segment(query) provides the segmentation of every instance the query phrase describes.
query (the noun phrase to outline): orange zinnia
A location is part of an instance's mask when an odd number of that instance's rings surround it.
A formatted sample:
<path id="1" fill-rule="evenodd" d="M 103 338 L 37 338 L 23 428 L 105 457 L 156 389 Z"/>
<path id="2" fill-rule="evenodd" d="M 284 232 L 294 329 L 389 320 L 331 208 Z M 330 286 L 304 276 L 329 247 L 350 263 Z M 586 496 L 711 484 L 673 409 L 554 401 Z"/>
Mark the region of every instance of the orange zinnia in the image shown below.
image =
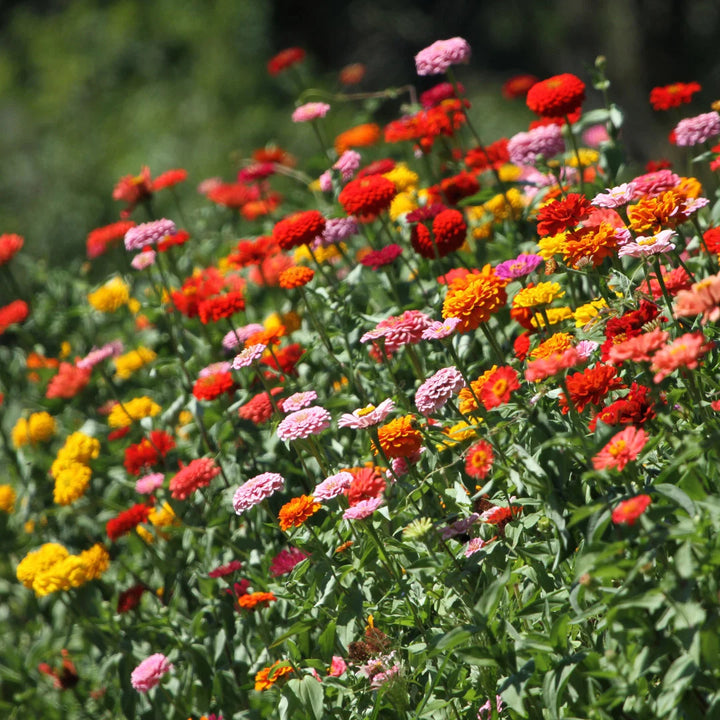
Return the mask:
<path id="1" fill-rule="evenodd" d="M 562 246 L 563 259 L 569 266 L 577 268 L 590 263 L 594 267 L 599 266 L 605 258 L 613 254 L 619 244 L 615 229 L 607 223 L 603 222 L 597 227 L 586 227 L 567 233 L 566 239 Z"/>
<path id="2" fill-rule="evenodd" d="M 347 150 L 354 148 L 374 145 L 380 138 L 381 134 L 380 127 L 374 123 L 366 123 L 350 128 L 336 137 L 334 144 L 336 152 L 340 155 Z"/>
<path id="3" fill-rule="evenodd" d="M 262 603 L 269 604 L 269 603 L 277 600 L 276 596 L 271 592 L 255 592 L 253 593 L 245 594 L 237 598 L 237 605 L 241 608 L 251 610 L 253 609 Z"/>
<path id="4" fill-rule="evenodd" d="M 482 322 L 486 322 L 494 313 L 506 304 L 507 296 L 505 288 L 509 281 L 495 275 L 493 268 L 488 264 L 481 271 L 469 273 L 452 281 L 443 305 L 443 318 L 457 317 L 460 321 L 456 329 L 460 334 L 477 329 Z"/>
<path id="5" fill-rule="evenodd" d="M 280 509 L 278 518 L 280 526 L 283 531 L 287 530 L 291 527 L 299 527 L 310 517 L 321 508 L 321 504 L 316 502 L 312 496 L 303 495 L 289 501 Z"/>
<path id="6" fill-rule="evenodd" d="M 279 286 L 284 289 L 291 289 L 303 286 L 312 280 L 314 276 L 314 271 L 310 268 L 302 266 L 293 266 L 280 273 L 279 280 Z"/>
<path id="7" fill-rule="evenodd" d="M 385 454 L 389 458 L 408 458 L 415 454 L 420 448 L 422 444 L 422 434 L 413 426 L 414 416 L 406 415 L 378 428 L 378 437 L 380 445 Z"/>
<path id="8" fill-rule="evenodd" d="M 293 672 L 292 667 L 285 665 L 280 666 L 282 661 L 276 661 L 273 665 L 262 669 L 255 676 L 255 691 L 263 691 L 273 686 L 279 679 L 288 674 Z"/>

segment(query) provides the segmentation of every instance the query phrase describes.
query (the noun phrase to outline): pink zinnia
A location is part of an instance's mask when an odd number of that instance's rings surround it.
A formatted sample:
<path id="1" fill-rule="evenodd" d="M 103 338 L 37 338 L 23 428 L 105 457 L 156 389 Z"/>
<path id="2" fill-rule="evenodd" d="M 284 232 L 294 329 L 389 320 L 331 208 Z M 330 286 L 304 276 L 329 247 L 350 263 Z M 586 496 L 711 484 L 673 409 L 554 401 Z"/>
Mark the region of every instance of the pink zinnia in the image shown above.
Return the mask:
<path id="1" fill-rule="evenodd" d="M 541 156 L 548 159 L 564 151 L 565 147 L 561 127 L 554 124 L 540 126 L 529 131 L 517 133 L 508 142 L 507 148 L 510 160 L 514 165 L 534 165 Z"/>
<path id="2" fill-rule="evenodd" d="M 270 574 L 274 577 L 282 576 L 289 573 L 298 564 L 311 556 L 299 549 L 294 547 L 290 547 L 280 551 L 274 558 L 269 569 Z"/>
<path id="3" fill-rule="evenodd" d="M 350 472 L 342 471 L 328 477 L 316 486 L 312 493 L 315 500 L 322 501 L 326 501 L 338 496 L 353 482 L 353 476 Z"/>
<path id="4" fill-rule="evenodd" d="M 228 373 L 232 368 L 231 362 L 223 361 L 212 363 L 212 364 L 200 370 L 198 373 L 198 378 L 208 377 L 217 374 Z"/>
<path id="5" fill-rule="evenodd" d="M 131 685 L 138 691 L 144 693 L 158 685 L 164 675 L 173 669 L 173 666 L 165 655 L 159 653 L 155 653 L 144 660 L 135 668 L 131 674 Z"/>
<path id="6" fill-rule="evenodd" d="M 439 40 L 419 52 L 415 57 L 416 68 L 418 75 L 425 76 L 445 73 L 451 65 L 462 63 L 468 64 L 471 53 L 471 48 L 467 41 L 459 37 L 455 37 L 445 40 Z"/>
<path id="7" fill-rule="evenodd" d="M 264 326 L 258 323 L 252 323 L 232 330 L 226 333 L 222 341 L 223 348 L 230 350 L 244 344 L 245 341 L 250 337 L 264 330 Z"/>
<path id="8" fill-rule="evenodd" d="M 338 427 L 349 427 L 355 429 L 362 429 L 380 424 L 392 411 L 395 406 L 394 401 L 390 399 L 385 399 L 377 406 L 369 405 L 364 408 L 356 410 L 351 413 L 343 414 L 338 421 Z"/>
<path id="9" fill-rule="evenodd" d="M 124 243 L 127 251 L 139 250 L 147 246 L 154 245 L 168 235 L 174 235 L 178 232 L 175 223 L 168 219 L 162 219 L 138 225 L 129 229 L 124 236 Z"/>
<path id="10" fill-rule="evenodd" d="M 106 344 L 98 348 L 93 348 L 83 359 L 76 361 L 76 367 L 83 370 L 92 368 L 93 367 L 106 359 L 117 357 L 123 352 L 123 344 L 119 339 Z"/>
<path id="11" fill-rule="evenodd" d="M 328 676 L 335 677 L 340 677 L 347 669 L 347 665 L 343 658 L 336 655 L 332 657 L 331 665 L 328 671 Z"/>
<path id="12" fill-rule="evenodd" d="M 339 243 L 359 233 L 359 229 L 357 221 L 352 217 L 344 217 L 340 218 L 332 218 L 327 220 L 322 234 L 314 242 L 321 246 L 326 246 Z"/>
<path id="13" fill-rule="evenodd" d="M 262 358 L 267 346 L 261 343 L 258 343 L 245 348 L 242 352 L 235 356 L 232 364 L 233 368 L 237 370 L 251 365 Z"/>
<path id="14" fill-rule="evenodd" d="M 698 367 L 700 357 L 708 352 L 713 347 L 712 343 L 706 343 L 704 335 L 700 332 L 686 333 L 655 353 L 652 358 L 651 370 L 656 373 L 653 379 L 655 383 L 659 383 L 676 369 L 683 367 L 694 369 Z"/>
<path id="15" fill-rule="evenodd" d="M 457 326 L 462 321 L 458 318 L 454 317 L 449 317 L 443 321 L 432 321 L 424 330 L 421 337 L 426 340 L 443 339 L 453 334 Z"/>
<path id="16" fill-rule="evenodd" d="M 140 478 L 136 481 L 135 490 L 141 494 L 150 494 L 156 489 L 162 486 L 164 481 L 164 475 L 161 473 L 151 473 Z"/>
<path id="17" fill-rule="evenodd" d="M 418 310 L 407 310 L 400 316 L 391 316 L 379 322 L 376 328 L 364 334 L 360 339 L 361 343 L 383 338 L 385 353 L 389 358 L 397 350 L 404 345 L 418 343 L 422 338 L 422 333 L 431 323 L 430 317 Z"/>
<path id="18" fill-rule="evenodd" d="M 610 363 L 621 363 L 626 360 L 631 359 L 634 361 L 650 361 L 652 353 L 659 349 L 667 340 L 670 334 L 657 328 L 649 332 L 636 336 L 610 347 L 608 354 Z"/>
<path id="19" fill-rule="evenodd" d="M 464 549 L 464 553 L 465 557 L 469 557 L 482 549 L 492 541 L 487 541 L 479 537 L 471 539 L 466 545 Z"/>
<path id="20" fill-rule="evenodd" d="M 425 381 L 418 389 L 415 396 L 415 403 L 418 409 L 423 415 L 427 416 L 441 409 L 447 402 L 452 397 L 465 387 L 466 383 L 462 375 L 453 365 L 441 369 Z"/>
<path id="21" fill-rule="evenodd" d="M 330 426 L 331 415 L 325 408 L 318 406 L 312 406 L 292 413 L 284 418 L 277 427 L 277 435 L 281 440 L 286 441 L 306 438 L 310 436 L 319 434 Z"/>
<path id="22" fill-rule="evenodd" d="M 361 160 L 361 155 L 357 152 L 353 150 L 346 150 L 332 166 L 332 170 L 337 170 L 340 174 L 342 181 L 347 182 L 352 179 L 359 168 Z M 323 192 L 329 192 L 332 188 L 332 171 L 328 170 L 321 175 L 319 179 L 319 183 L 320 187 Z"/>
<path id="23" fill-rule="evenodd" d="M 287 413 L 300 410 L 312 404 L 317 398 L 317 392 L 310 390 L 312 391 L 299 392 L 292 395 L 282 401 L 282 410 Z"/>
<path id="24" fill-rule="evenodd" d="M 673 230 L 667 229 L 659 232 L 653 236 L 638 236 L 634 241 L 626 242 L 619 247 L 618 252 L 619 257 L 627 256 L 638 258 L 670 252 L 676 247 L 671 240 L 678 236 Z"/>
<path id="25" fill-rule="evenodd" d="M 633 426 L 628 426 L 612 438 L 601 451 L 592 458 L 593 466 L 596 470 L 604 470 L 612 468 L 622 471 L 629 462 L 635 460 L 649 438 L 643 429 L 638 429 Z"/>
<path id="26" fill-rule="evenodd" d="M 145 250 L 134 257 L 131 261 L 131 266 L 137 270 L 142 270 L 151 266 L 155 263 L 156 255 L 155 251 L 151 250 Z"/>
<path id="27" fill-rule="evenodd" d="M 597 207 L 613 209 L 627 205 L 630 202 L 635 198 L 635 185 L 632 183 L 624 183 L 620 185 L 606 190 L 598 194 L 591 200 L 591 204 Z"/>
<path id="28" fill-rule="evenodd" d="M 720 113 L 713 111 L 693 117 L 684 119 L 679 122 L 674 131 L 675 137 L 675 141 L 678 146 L 693 146 L 701 144 L 714 137 L 720 134 Z"/>
<path id="29" fill-rule="evenodd" d="M 354 520 L 364 519 L 368 517 L 378 509 L 383 503 L 383 497 L 377 497 L 360 501 L 345 511 L 343 515 L 343 519 Z"/>
<path id="30" fill-rule="evenodd" d="M 489 698 L 485 704 L 478 709 L 477 720 L 490 720 L 492 716 L 492 706 L 491 701 Z M 495 699 L 495 705 L 498 717 L 502 713 L 504 706 L 502 698 L 498 693 Z"/>
<path id="31" fill-rule="evenodd" d="M 212 479 L 220 473 L 220 469 L 211 458 L 200 458 L 192 461 L 185 467 L 180 470 L 170 481 L 169 488 L 173 499 L 184 500 L 201 488 L 209 485 Z"/>
<path id="32" fill-rule="evenodd" d="M 267 472 L 256 476 L 248 480 L 235 491 L 233 499 L 233 505 L 235 512 L 239 515 L 250 508 L 258 504 L 273 494 L 284 486 L 285 480 L 281 474 Z"/>
<path id="33" fill-rule="evenodd" d="M 322 102 L 310 102 L 296 108 L 292 114 L 292 121 L 298 123 L 311 121 L 325 117 L 330 109 L 330 105 Z"/>
<path id="34" fill-rule="evenodd" d="M 587 147 L 594 148 L 599 148 L 601 144 L 610 140 L 610 137 L 604 124 L 596 124 L 585 129 L 582 134 L 582 141 Z"/>
<path id="35" fill-rule="evenodd" d="M 656 171 L 644 174 L 633 179 L 631 183 L 633 190 L 633 199 L 638 199 L 642 197 L 650 198 L 655 197 L 668 190 L 676 187 L 681 181 L 681 177 L 668 169 L 663 169 Z"/>

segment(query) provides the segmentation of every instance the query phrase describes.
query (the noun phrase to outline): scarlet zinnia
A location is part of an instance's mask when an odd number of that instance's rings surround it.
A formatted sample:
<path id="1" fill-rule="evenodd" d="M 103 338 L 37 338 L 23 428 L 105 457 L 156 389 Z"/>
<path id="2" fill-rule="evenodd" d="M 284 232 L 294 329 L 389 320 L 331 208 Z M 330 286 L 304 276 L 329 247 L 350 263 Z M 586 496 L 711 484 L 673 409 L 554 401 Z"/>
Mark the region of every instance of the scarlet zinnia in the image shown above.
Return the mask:
<path id="1" fill-rule="evenodd" d="M 15 234 L 2 234 L 0 237 L 0 266 L 6 264 L 22 247 L 24 243 L 24 240 L 22 236 Z"/>
<path id="2" fill-rule="evenodd" d="M 203 300 L 198 303 L 198 317 L 203 324 L 207 324 L 211 322 L 217 322 L 222 319 L 231 317 L 238 312 L 244 309 L 245 305 L 245 301 L 242 292 L 238 291 L 231 291 L 226 293 L 210 297 Z"/>
<path id="3" fill-rule="evenodd" d="M 194 384 L 192 392 L 195 397 L 199 400 L 214 400 L 226 393 L 232 393 L 235 386 L 231 372 L 220 372 L 198 378 Z"/>
<path id="4" fill-rule="evenodd" d="M 72 364 L 64 362 L 60 364 L 58 372 L 51 380 L 46 391 L 46 398 L 50 399 L 57 398 L 61 398 L 68 399 L 73 397 L 83 390 L 90 380 L 91 368 L 83 369 L 79 368 Z"/>
<path id="5" fill-rule="evenodd" d="M 566 381 L 568 390 L 570 394 L 570 400 L 575 406 L 579 413 L 589 404 L 600 405 L 611 390 L 624 387 L 623 383 L 617 376 L 617 369 L 611 366 L 600 364 L 596 366 L 574 374 L 567 377 Z M 563 413 L 566 414 L 569 410 L 567 397 L 563 394 L 560 399 Z"/>
<path id="6" fill-rule="evenodd" d="M 530 88 L 534 86 L 539 81 L 536 76 L 529 74 L 520 74 L 510 78 L 502 85 L 502 95 L 507 99 L 525 98 Z"/>
<path id="7" fill-rule="evenodd" d="M 406 415 L 378 428 L 378 437 L 381 448 L 388 458 L 408 458 L 417 453 L 422 444 L 422 435 L 413 425 L 415 418 L 411 415 Z"/>
<path id="8" fill-rule="evenodd" d="M 278 518 L 280 527 L 284 531 L 292 527 L 300 527 L 310 517 L 314 514 L 321 508 L 321 504 L 316 502 L 312 496 L 302 495 L 291 500 L 280 509 Z"/>
<path id="9" fill-rule="evenodd" d="M 701 86 L 696 82 L 685 83 L 679 82 L 665 86 L 653 88 L 650 93 L 649 100 L 654 110 L 667 110 L 691 102 L 692 96 L 701 90 Z"/>
<path id="10" fill-rule="evenodd" d="M 8 327 L 14 324 L 22 323 L 29 316 L 29 306 L 24 300 L 16 300 L 3 307 L 0 307 L 0 335 L 2 335 Z"/>
<path id="11" fill-rule="evenodd" d="M 338 199 L 347 215 L 370 216 L 375 216 L 389 207 L 397 192 L 395 184 L 390 180 L 381 175 L 374 174 L 350 181 L 340 193 Z"/>
<path id="12" fill-rule="evenodd" d="M 490 374 L 482 386 L 480 393 L 480 398 L 485 408 L 489 410 L 509 402 L 512 391 L 519 389 L 518 374 L 514 369 L 508 366 L 504 366 L 499 368 Z"/>
<path id="13" fill-rule="evenodd" d="M 310 210 L 295 213 L 276 223 L 273 229 L 272 236 L 283 250 L 289 250 L 302 245 L 310 243 L 324 231 L 326 220 L 318 210 Z"/>
<path id="14" fill-rule="evenodd" d="M 494 459 L 494 454 L 491 446 L 489 442 L 483 440 L 471 446 L 468 451 L 466 457 L 465 470 L 468 475 L 474 479 L 484 479 L 487 475 L 492 467 Z"/>
<path id="15" fill-rule="evenodd" d="M 568 73 L 564 73 L 539 82 L 532 86 L 527 94 L 526 101 L 529 108 L 538 115 L 548 117 L 564 117 L 577 110 L 585 99 L 585 84 L 575 75 Z"/>
<path id="16" fill-rule="evenodd" d="M 462 213 L 454 209 L 444 209 L 435 216 L 432 221 L 432 232 L 424 223 L 419 223 L 413 226 L 411 236 L 411 243 L 414 249 L 423 257 L 431 259 L 436 257 L 444 257 L 461 247 L 466 239 L 467 227 Z"/>
<path id="17" fill-rule="evenodd" d="M 306 55 L 305 51 L 299 47 L 290 47 L 281 51 L 269 60 L 267 64 L 267 68 L 268 72 L 271 76 L 275 76 L 293 66 L 303 61 Z"/>
<path id="18" fill-rule="evenodd" d="M 106 532 L 110 541 L 115 541 L 120 537 L 129 533 L 138 525 L 148 520 L 149 514 L 151 508 L 143 504 L 135 504 L 134 506 L 120 513 L 117 517 L 113 518 L 106 523 Z"/>
<path id="19" fill-rule="evenodd" d="M 384 492 L 387 486 L 387 482 L 382 476 L 379 468 L 372 466 L 353 469 L 349 472 L 354 476 L 352 482 L 344 491 L 350 505 L 352 506 L 364 500 L 380 497 Z"/>
<path id="20" fill-rule="evenodd" d="M 581 221 L 587 218 L 593 209 L 589 200 L 583 195 L 575 193 L 569 193 L 565 199 L 552 202 L 545 205 L 540 209 L 537 216 L 538 222 L 537 231 L 540 236 L 555 235 L 567 229 L 573 228 Z"/>

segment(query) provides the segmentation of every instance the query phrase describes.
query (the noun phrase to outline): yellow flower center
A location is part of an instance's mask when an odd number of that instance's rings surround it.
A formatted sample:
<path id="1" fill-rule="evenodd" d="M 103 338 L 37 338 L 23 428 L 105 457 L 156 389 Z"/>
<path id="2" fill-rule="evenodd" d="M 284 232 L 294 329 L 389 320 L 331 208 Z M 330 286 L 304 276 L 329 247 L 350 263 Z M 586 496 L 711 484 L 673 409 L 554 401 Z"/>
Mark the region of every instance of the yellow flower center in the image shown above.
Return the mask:
<path id="1" fill-rule="evenodd" d="M 370 404 L 363 408 L 357 411 L 356 412 L 357 417 L 363 417 L 371 413 L 376 409 L 374 405 Z"/>
<path id="2" fill-rule="evenodd" d="M 618 440 L 613 442 L 609 448 L 609 452 L 613 457 L 617 457 L 621 454 L 626 450 L 627 446 L 626 442 L 623 440 Z"/>

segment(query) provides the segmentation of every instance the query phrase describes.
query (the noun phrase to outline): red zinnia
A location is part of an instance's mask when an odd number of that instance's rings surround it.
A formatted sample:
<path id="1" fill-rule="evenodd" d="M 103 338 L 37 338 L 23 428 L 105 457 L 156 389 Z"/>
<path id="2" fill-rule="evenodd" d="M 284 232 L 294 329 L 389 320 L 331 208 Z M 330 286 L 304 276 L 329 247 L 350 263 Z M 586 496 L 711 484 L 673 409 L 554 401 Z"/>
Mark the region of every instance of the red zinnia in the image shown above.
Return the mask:
<path id="1" fill-rule="evenodd" d="M 394 160 L 388 158 L 384 158 L 372 162 L 366 167 L 360 170 L 357 175 L 357 179 L 371 175 L 383 175 L 390 172 L 395 168 L 396 164 Z"/>
<path id="2" fill-rule="evenodd" d="M 482 146 L 470 149 L 467 154 L 465 160 L 466 165 L 471 168 L 478 171 L 484 171 L 492 168 L 499 169 L 504 164 L 509 162 L 509 154 L 507 148 L 508 138 L 502 138 L 486 146 Z"/>
<path id="3" fill-rule="evenodd" d="M 250 421 L 258 425 L 262 424 L 270 420 L 274 411 L 267 392 L 263 392 L 256 395 L 238 409 L 238 416 L 243 419 Z M 282 388 L 272 388 L 273 396 L 281 392 Z"/>
<path id="4" fill-rule="evenodd" d="M 198 316 L 203 325 L 212 322 L 216 322 L 224 318 L 229 318 L 236 313 L 244 309 L 245 305 L 244 295 L 238 291 L 232 291 L 224 294 L 211 297 L 201 301 L 198 305 Z"/>
<path id="5" fill-rule="evenodd" d="M 435 186 L 430 190 L 435 194 L 439 194 L 443 197 L 437 198 L 451 205 L 455 205 L 461 200 L 466 197 L 470 197 L 479 191 L 480 187 L 478 180 L 474 175 L 466 171 L 462 171 L 456 175 L 443 179 L 439 186 Z"/>
<path id="6" fill-rule="evenodd" d="M 353 480 L 344 492 L 348 499 L 349 505 L 352 506 L 364 500 L 372 499 L 378 497 L 384 493 L 387 483 L 380 473 L 379 468 L 371 466 L 350 470 L 353 476 Z"/>
<path id="7" fill-rule="evenodd" d="M 701 86 L 696 82 L 688 83 L 676 83 L 661 87 L 653 88 L 650 93 L 649 100 L 654 110 L 667 110 L 691 102 L 692 96 L 701 90 Z"/>
<path id="8" fill-rule="evenodd" d="M 128 612 L 138 606 L 141 598 L 146 589 L 145 585 L 137 584 L 121 592 L 118 598 L 117 611 L 120 614 Z"/>
<path id="9" fill-rule="evenodd" d="M 621 502 L 612 512 L 612 521 L 616 524 L 622 524 L 633 525 L 638 518 L 643 514 L 651 503 L 650 495 L 642 494 Z"/>
<path id="10" fill-rule="evenodd" d="M 138 475 L 145 469 L 153 467 L 175 447 L 174 439 L 166 432 L 161 430 L 155 430 L 150 432 L 149 438 L 145 438 L 138 443 L 128 446 L 125 451 L 124 465 L 128 474 Z"/>
<path id="11" fill-rule="evenodd" d="M 305 351 L 299 343 L 293 343 L 275 351 L 274 356 L 271 355 L 261 360 L 261 363 L 274 369 L 282 371 L 285 375 L 292 372 Z"/>
<path id="12" fill-rule="evenodd" d="M 231 393 L 235 386 L 231 372 L 221 372 L 198 378 L 194 384 L 192 392 L 195 397 L 199 400 L 214 400 L 226 393 Z"/>
<path id="13" fill-rule="evenodd" d="M 648 438 L 644 430 L 638 429 L 633 426 L 629 426 L 612 437 L 602 450 L 594 456 L 592 460 L 595 470 L 602 470 L 613 468 L 622 471 L 629 462 L 635 460 L 646 443 Z"/>
<path id="14" fill-rule="evenodd" d="M 466 457 L 465 470 L 468 475 L 475 479 L 484 479 L 487 475 L 492 467 L 494 459 L 494 454 L 491 446 L 489 442 L 483 440 L 469 447 Z"/>
<path id="15" fill-rule="evenodd" d="M 552 202 L 543 206 L 538 212 L 537 216 L 538 222 L 537 231 L 540 236 L 554 235 L 570 228 L 574 228 L 579 222 L 587 218 L 594 208 L 584 195 L 576 193 L 569 193 L 565 199 Z"/>
<path id="16" fill-rule="evenodd" d="M 0 307 L 0 335 L 2 335 L 8 327 L 14 324 L 23 322 L 28 317 L 29 311 L 29 306 L 24 300 L 16 300 L 3 307 Z"/>
<path id="17" fill-rule="evenodd" d="M 373 250 L 364 254 L 359 260 L 362 265 L 376 270 L 393 262 L 402 252 L 402 247 L 396 244 L 390 244 L 378 250 Z"/>
<path id="18" fill-rule="evenodd" d="M 229 563 L 218 567 L 208 573 L 208 577 L 213 578 L 217 578 L 224 577 L 233 573 L 242 568 L 242 562 L 234 560 Z"/>
<path id="19" fill-rule="evenodd" d="M 122 512 L 115 518 L 113 518 L 106 523 L 106 532 L 110 540 L 115 541 L 120 537 L 129 533 L 140 524 L 147 521 L 151 508 L 143 504 L 135 504 L 134 506 Z"/>
<path id="20" fill-rule="evenodd" d="M 397 189 L 394 183 L 381 175 L 373 174 L 352 180 L 344 187 L 339 196 L 339 201 L 348 215 L 373 216 L 388 208 L 397 193 Z"/>
<path id="21" fill-rule="evenodd" d="M 95 258 L 100 256 L 105 253 L 109 245 L 114 241 L 119 241 L 123 238 L 128 230 L 137 224 L 133 221 L 118 221 L 118 222 L 95 229 L 88 234 L 86 242 L 86 251 L 88 258 Z"/>
<path id="22" fill-rule="evenodd" d="M 518 375 L 516 371 L 509 366 L 503 366 L 491 373 L 483 384 L 480 393 L 480 399 L 487 410 L 506 404 L 510 399 L 512 391 L 519 389 Z"/>
<path id="23" fill-rule="evenodd" d="M 303 61 L 306 55 L 305 51 L 299 47 L 290 47 L 281 51 L 269 60 L 267 64 L 268 73 L 272 76 L 275 76 L 294 65 Z"/>
<path id="24" fill-rule="evenodd" d="M 530 74 L 519 74 L 508 79 L 502 86 L 502 95 L 507 99 L 525 98 L 530 88 L 534 86 L 538 82 L 538 78 Z"/>
<path id="25" fill-rule="evenodd" d="M 185 467 L 182 468 L 170 481 L 169 488 L 173 499 L 184 500 L 201 488 L 209 485 L 211 480 L 220 473 L 220 469 L 211 458 L 200 458 L 192 461 Z"/>
<path id="26" fill-rule="evenodd" d="M 585 84 L 575 75 L 568 73 L 564 73 L 539 82 L 532 86 L 527 94 L 526 103 L 531 110 L 540 116 L 553 117 L 563 117 L 578 109 L 582 104 L 585 98 Z"/>
<path id="27" fill-rule="evenodd" d="M 579 413 L 589 404 L 600 405 L 608 393 L 612 390 L 624 387 L 623 383 L 617 376 L 617 368 L 602 364 L 598 364 L 594 367 L 568 376 L 566 380 L 567 388 L 570 395 L 570 400 L 575 406 Z M 567 414 L 569 410 L 567 398 L 561 393 L 560 400 L 563 414 Z"/>
<path id="28" fill-rule="evenodd" d="M 15 234 L 2 234 L 0 237 L 0 266 L 5 264 L 23 247 L 24 241 L 22 236 Z"/>
<path id="29" fill-rule="evenodd" d="M 437 257 L 444 257 L 458 249 L 464 244 L 467 234 L 467 227 L 462 213 L 454 209 L 444 209 L 435 216 L 432 221 L 432 233 L 425 224 L 419 223 L 413 226 L 411 234 L 411 243 L 414 250 L 423 257 L 430 259 Z"/>
<path id="30" fill-rule="evenodd" d="M 275 224 L 272 235 L 275 240 L 283 250 L 289 250 L 302 245 L 311 243 L 314 239 L 322 234 L 326 223 L 325 219 L 319 211 L 315 210 L 301 211 L 293 214 Z"/>
<path id="31" fill-rule="evenodd" d="M 172 169 L 158 175 L 152 183 L 152 191 L 155 192 L 162 189 L 170 187 L 185 181 L 189 175 L 185 169 Z"/>

